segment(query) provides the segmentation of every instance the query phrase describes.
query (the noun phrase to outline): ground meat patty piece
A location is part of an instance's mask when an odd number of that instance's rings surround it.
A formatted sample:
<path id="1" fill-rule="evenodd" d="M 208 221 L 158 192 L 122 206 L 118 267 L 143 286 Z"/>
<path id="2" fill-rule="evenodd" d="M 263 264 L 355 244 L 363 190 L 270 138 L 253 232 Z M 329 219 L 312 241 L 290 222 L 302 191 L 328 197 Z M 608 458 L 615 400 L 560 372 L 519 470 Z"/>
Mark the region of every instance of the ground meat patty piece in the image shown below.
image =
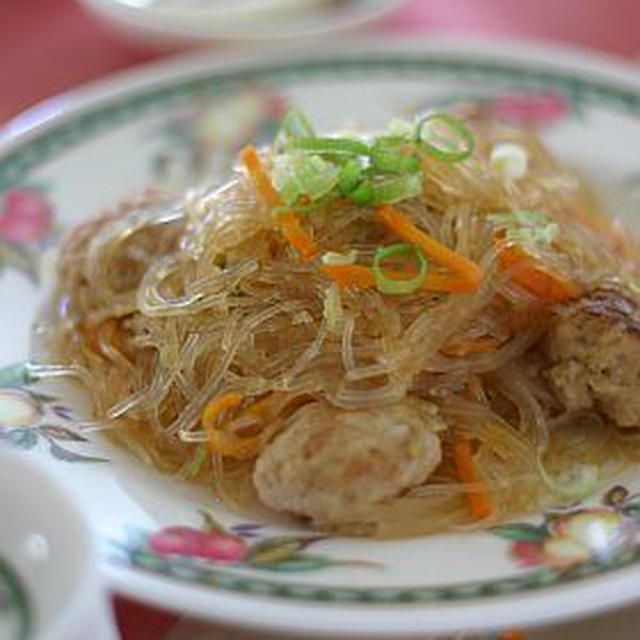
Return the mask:
<path id="1" fill-rule="evenodd" d="M 433 404 L 407 401 L 370 410 L 341 410 L 322 402 L 307 405 L 296 412 L 288 428 L 266 447 L 257 460 L 253 477 L 255 486 L 262 501 L 275 510 L 309 518 L 318 525 L 330 526 L 353 521 L 352 508 L 373 504 L 394 497 L 409 488 L 423 483 L 441 460 L 440 442 L 436 431 L 446 428 Z"/>
<path id="2" fill-rule="evenodd" d="M 561 314 L 555 321 L 549 333 L 547 344 L 548 355 L 553 363 L 549 371 L 550 381 L 562 403 L 570 410 L 595 407 L 621 427 L 640 426 L 640 312 L 635 302 L 616 291 L 603 290 L 590 294 L 568 308 L 566 314 Z"/>

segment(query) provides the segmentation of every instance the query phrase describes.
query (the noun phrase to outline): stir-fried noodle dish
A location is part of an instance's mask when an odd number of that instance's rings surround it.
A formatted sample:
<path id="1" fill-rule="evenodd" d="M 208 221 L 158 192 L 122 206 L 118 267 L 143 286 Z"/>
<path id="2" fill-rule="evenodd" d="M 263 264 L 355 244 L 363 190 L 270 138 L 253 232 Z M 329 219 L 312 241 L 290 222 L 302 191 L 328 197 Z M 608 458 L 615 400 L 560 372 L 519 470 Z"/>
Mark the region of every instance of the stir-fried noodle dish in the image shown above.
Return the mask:
<path id="1" fill-rule="evenodd" d="M 589 185 L 551 156 L 532 133 L 507 129 L 495 122 L 434 112 L 412 120 L 393 120 L 385 130 L 365 134 L 320 135 L 301 112 L 293 110 L 268 149 L 243 148 L 236 169 L 224 185 L 191 191 L 175 202 L 154 194 L 74 229 L 61 252 L 56 289 L 46 329 L 49 359 L 60 370 L 79 375 L 92 393 L 98 424 L 110 426 L 104 432 L 147 464 L 212 488 L 214 497 L 236 509 L 258 507 L 300 518 L 319 530 L 387 537 L 483 526 L 538 508 L 542 503 L 584 497 L 640 457 L 640 315 L 636 283 L 637 248 L 630 236 L 603 212 Z"/>

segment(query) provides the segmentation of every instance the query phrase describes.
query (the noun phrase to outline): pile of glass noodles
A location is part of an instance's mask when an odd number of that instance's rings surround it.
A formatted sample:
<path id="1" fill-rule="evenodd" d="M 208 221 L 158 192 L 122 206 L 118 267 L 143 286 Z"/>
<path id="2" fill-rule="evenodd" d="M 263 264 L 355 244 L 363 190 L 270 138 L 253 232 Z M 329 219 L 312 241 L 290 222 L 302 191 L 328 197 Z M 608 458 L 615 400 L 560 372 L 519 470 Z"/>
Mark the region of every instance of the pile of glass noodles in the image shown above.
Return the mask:
<path id="1" fill-rule="evenodd" d="M 585 495 L 638 452 L 636 429 L 622 428 L 596 403 L 573 404 L 551 383 L 549 335 L 590 292 L 612 291 L 632 306 L 635 247 L 598 211 L 595 198 L 576 176 L 558 164 L 531 133 L 508 130 L 491 121 L 434 113 L 410 121 L 394 120 L 385 131 L 368 135 L 320 136 L 301 112 L 292 111 L 269 150 L 243 149 L 236 169 L 224 186 L 190 192 L 178 203 L 151 197 L 75 229 L 61 254 L 53 315 L 47 333 L 51 361 L 82 377 L 93 395 L 96 415 L 111 436 L 146 463 L 213 487 L 214 494 L 237 509 L 259 504 L 309 520 L 317 528 L 377 536 L 409 535 L 459 526 L 479 526 L 532 509 L 544 501 Z"/>

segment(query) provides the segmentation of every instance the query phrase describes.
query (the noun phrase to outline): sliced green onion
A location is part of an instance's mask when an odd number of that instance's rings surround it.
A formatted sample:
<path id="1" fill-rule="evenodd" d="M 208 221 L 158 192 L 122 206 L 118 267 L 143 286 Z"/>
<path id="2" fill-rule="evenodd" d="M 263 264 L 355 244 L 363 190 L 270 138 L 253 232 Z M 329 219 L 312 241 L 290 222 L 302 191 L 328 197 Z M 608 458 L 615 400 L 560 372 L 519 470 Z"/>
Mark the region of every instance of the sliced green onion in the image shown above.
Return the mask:
<path id="1" fill-rule="evenodd" d="M 409 154 L 404 153 L 403 149 L 406 144 L 406 141 L 400 145 L 397 144 L 393 146 L 379 143 L 377 140 L 372 147 L 370 155 L 372 166 L 379 171 L 396 173 L 400 173 L 416 171 L 420 169 L 421 165 L 420 159 L 415 153 Z"/>
<path id="2" fill-rule="evenodd" d="M 201 470 L 208 458 L 206 445 L 200 443 L 196 449 L 195 454 L 193 459 L 188 466 L 186 472 L 187 478 L 193 478 L 197 476 Z"/>
<path id="3" fill-rule="evenodd" d="M 393 137 L 409 137 L 415 132 L 415 124 L 408 120 L 400 118 L 394 118 L 388 123 L 386 131 Z"/>
<path id="4" fill-rule="evenodd" d="M 354 156 L 361 156 L 369 154 L 369 146 L 361 141 L 344 138 L 313 137 L 307 138 L 298 138 L 292 139 L 289 143 L 288 148 L 300 150 L 317 154 L 344 154 Z"/>
<path id="5" fill-rule="evenodd" d="M 558 234 L 559 228 L 557 224 L 553 223 L 544 227 L 536 228 L 519 228 L 507 230 L 505 238 L 507 242 L 515 243 L 523 245 L 530 244 L 539 244 L 550 245 Z"/>
<path id="6" fill-rule="evenodd" d="M 364 206 L 372 204 L 374 195 L 374 188 L 370 180 L 368 179 L 363 181 L 354 189 L 347 194 L 347 197 L 357 204 Z"/>
<path id="7" fill-rule="evenodd" d="M 296 176 L 301 186 L 302 193 L 307 195 L 314 202 L 331 191 L 338 184 L 339 169 L 334 165 L 323 160 L 318 156 L 310 156 L 306 162 L 301 162 L 299 168 L 297 169 Z"/>
<path id="8" fill-rule="evenodd" d="M 344 196 L 356 188 L 360 182 L 363 174 L 363 169 L 360 163 L 354 159 L 349 159 L 341 168 L 338 180 L 338 185 L 339 189 Z"/>
<path id="9" fill-rule="evenodd" d="M 372 204 L 392 204 L 421 194 L 423 187 L 423 177 L 421 172 L 414 172 L 401 175 L 387 179 L 378 183 L 373 183 L 373 191 Z"/>
<path id="10" fill-rule="evenodd" d="M 547 213 L 538 211 L 522 210 L 518 210 L 510 212 L 488 215 L 487 219 L 491 222 L 496 230 L 505 232 L 505 241 L 523 245 L 549 245 L 554 241 L 559 232 L 559 227 Z"/>
<path id="11" fill-rule="evenodd" d="M 419 289 L 427 274 L 428 266 L 427 261 L 420 249 L 413 244 L 401 243 L 379 248 L 376 252 L 372 268 L 376 281 L 376 286 L 381 293 L 395 295 L 409 294 L 414 292 Z M 382 265 L 383 261 L 398 257 L 414 257 L 418 267 L 418 272 L 416 276 L 411 278 L 401 279 L 390 278 L 384 273 Z"/>
<path id="12" fill-rule="evenodd" d="M 463 161 L 471 155 L 475 148 L 475 137 L 464 125 L 461 121 L 445 113 L 434 113 L 423 118 L 417 123 L 414 136 L 418 147 L 433 158 L 443 162 L 453 163 Z"/>
<path id="13" fill-rule="evenodd" d="M 280 129 L 274 138 L 273 149 L 277 152 L 283 149 L 290 140 L 297 137 L 311 138 L 315 136 L 315 131 L 313 126 L 302 110 L 294 107 L 285 115 L 281 122 Z"/>
<path id="14" fill-rule="evenodd" d="M 275 157 L 271 174 L 274 185 L 286 204 L 293 206 L 302 195 L 309 197 L 312 201 L 316 201 L 331 192 L 338 185 L 339 173 L 339 168 L 317 156 L 310 156 L 304 153 L 282 154 Z"/>
<path id="15" fill-rule="evenodd" d="M 405 120 L 392 122 L 387 132 L 373 139 L 371 144 L 356 137 L 317 137 L 311 124 L 301 111 L 294 109 L 283 120 L 281 130 L 273 146 L 271 180 L 288 208 L 312 211 L 332 200 L 341 194 L 360 206 L 389 204 L 420 195 L 423 185 L 422 156 L 426 154 L 447 162 L 457 162 L 469 156 L 474 149 L 474 137 L 461 122 L 444 113 L 432 114 L 415 123 Z M 312 202 L 299 205 L 303 196 Z"/>

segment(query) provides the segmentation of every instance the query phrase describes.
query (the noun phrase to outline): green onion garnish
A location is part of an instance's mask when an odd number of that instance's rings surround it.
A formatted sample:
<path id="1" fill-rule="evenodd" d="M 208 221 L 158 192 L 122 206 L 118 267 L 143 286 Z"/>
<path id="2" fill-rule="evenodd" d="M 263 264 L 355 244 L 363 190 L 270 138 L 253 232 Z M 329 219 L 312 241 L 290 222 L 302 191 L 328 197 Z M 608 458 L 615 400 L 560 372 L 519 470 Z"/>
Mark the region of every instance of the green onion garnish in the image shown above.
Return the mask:
<path id="1" fill-rule="evenodd" d="M 401 173 L 421 170 L 421 161 L 415 153 L 406 154 L 403 150 L 407 142 L 396 143 L 392 145 L 383 143 L 379 140 L 372 146 L 370 156 L 372 166 L 379 171 L 395 173 Z"/>
<path id="2" fill-rule="evenodd" d="M 316 201 L 331 192 L 338 183 L 339 175 L 339 168 L 315 155 L 309 155 L 302 153 L 295 154 L 282 154 L 275 157 L 271 176 L 275 186 L 285 203 L 293 206 L 301 196 L 307 196 L 312 201 Z"/>
<path id="3" fill-rule="evenodd" d="M 522 210 L 516 210 L 511 212 L 492 214 L 486 217 L 493 225 L 495 230 L 504 232 L 504 238 L 507 243 L 513 243 L 529 247 L 550 245 L 558 235 L 559 227 L 547 213 L 538 211 Z"/>
<path id="4" fill-rule="evenodd" d="M 196 449 L 194 456 L 192 460 L 189 464 L 187 468 L 186 474 L 188 478 L 192 478 L 198 475 L 208 458 L 208 453 L 206 445 L 202 444 L 199 444 Z"/>
<path id="5" fill-rule="evenodd" d="M 305 114 L 299 108 L 292 108 L 281 121 L 280 129 L 274 138 L 273 148 L 276 152 L 282 150 L 291 139 L 299 137 L 310 138 L 315 137 L 315 131 L 313 126 Z"/>
<path id="6" fill-rule="evenodd" d="M 348 193 L 347 197 L 357 204 L 363 206 L 369 205 L 373 203 L 374 195 L 374 188 L 369 178 L 360 183 L 357 187 Z"/>
<path id="7" fill-rule="evenodd" d="M 344 195 L 346 195 L 353 191 L 358 185 L 362 179 L 363 171 L 362 165 L 356 159 L 349 159 L 341 168 L 338 180 L 338 185 L 340 192 Z"/>
<path id="8" fill-rule="evenodd" d="M 427 261 L 420 249 L 413 244 L 401 243 L 377 249 L 375 254 L 372 268 L 376 281 L 376 285 L 379 291 L 384 294 L 400 295 L 413 293 L 419 288 L 426 277 L 428 268 Z M 400 278 L 390 277 L 385 274 L 382 263 L 395 258 L 413 259 L 417 266 L 417 273 L 414 277 Z"/>
<path id="9" fill-rule="evenodd" d="M 369 146 L 363 142 L 356 140 L 344 138 L 313 137 L 307 138 L 294 138 L 289 143 L 288 148 L 300 150 L 317 154 L 344 154 L 352 156 L 365 156 L 369 154 Z"/>
<path id="10" fill-rule="evenodd" d="M 324 205 L 341 196 L 360 206 L 391 204 L 422 194 L 424 175 L 422 157 L 427 155 L 444 162 L 460 162 L 472 153 L 475 143 L 473 136 L 460 121 L 444 113 L 431 114 L 415 123 L 403 120 L 394 121 L 387 132 L 372 139 L 369 143 L 357 138 L 316 136 L 312 126 L 302 112 L 294 109 L 284 118 L 281 129 L 274 143 L 271 159 L 271 179 L 287 207 L 299 207 Z"/>
<path id="11" fill-rule="evenodd" d="M 423 118 L 417 123 L 414 136 L 417 146 L 428 155 L 442 162 L 453 163 L 463 161 L 473 153 L 475 146 L 475 139 L 473 135 L 464 125 L 461 121 L 445 113 L 434 113 Z"/>
<path id="12" fill-rule="evenodd" d="M 383 181 L 373 184 L 373 191 L 372 204 L 392 204 L 421 194 L 423 186 L 423 177 L 421 172 L 413 172 L 388 178 Z"/>

